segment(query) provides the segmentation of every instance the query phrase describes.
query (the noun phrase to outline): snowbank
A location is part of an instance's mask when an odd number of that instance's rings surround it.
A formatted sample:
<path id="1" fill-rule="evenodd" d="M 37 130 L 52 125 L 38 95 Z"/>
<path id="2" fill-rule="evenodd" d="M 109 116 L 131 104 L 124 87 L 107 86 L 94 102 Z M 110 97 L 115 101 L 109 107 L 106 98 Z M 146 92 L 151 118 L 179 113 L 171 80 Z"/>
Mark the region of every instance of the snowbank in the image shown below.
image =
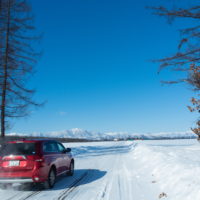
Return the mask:
<path id="1" fill-rule="evenodd" d="M 146 144 L 139 144 L 133 153 L 133 157 L 138 163 L 143 174 L 151 174 L 152 178 L 152 183 L 157 185 L 161 188 L 161 192 L 167 195 L 167 199 L 176 200 L 199 200 L 200 196 L 200 157 L 199 155 L 200 151 L 200 147 L 199 143 L 194 140 L 186 140 L 182 141 L 180 140 L 176 141 L 166 143 L 166 141 L 157 141 Z"/>

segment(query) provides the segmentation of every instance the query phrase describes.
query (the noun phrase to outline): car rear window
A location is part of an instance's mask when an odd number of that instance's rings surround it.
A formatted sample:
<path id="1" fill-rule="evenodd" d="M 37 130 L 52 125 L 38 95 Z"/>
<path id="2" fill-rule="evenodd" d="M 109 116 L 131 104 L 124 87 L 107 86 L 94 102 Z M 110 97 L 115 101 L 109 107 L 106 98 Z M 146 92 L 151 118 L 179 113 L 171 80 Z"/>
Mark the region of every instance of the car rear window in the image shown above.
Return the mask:
<path id="1" fill-rule="evenodd" d="M 35 153 L 36 148 L 35 147 L 35 143 L 9 143 L 2 145 L 0 148 L 0 155 L 4 155 L 2 156 L 9 155 L 34 155 Z"/>

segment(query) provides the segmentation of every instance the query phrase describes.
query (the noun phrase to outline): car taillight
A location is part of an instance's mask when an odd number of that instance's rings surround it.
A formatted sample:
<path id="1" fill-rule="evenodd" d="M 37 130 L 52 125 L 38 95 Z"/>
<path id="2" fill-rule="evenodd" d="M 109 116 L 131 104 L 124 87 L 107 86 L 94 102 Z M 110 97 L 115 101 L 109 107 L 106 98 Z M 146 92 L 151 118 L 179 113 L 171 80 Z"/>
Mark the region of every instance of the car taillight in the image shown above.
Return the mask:
<path id="1" fill-rule="evenodd" d="M 12 155 L 7 155 L 2 157 L 3 162 L 4 161 L 17 160 L 26 160 L 26 156 L 24 155 L 14 155 L 10 154 Z"/>

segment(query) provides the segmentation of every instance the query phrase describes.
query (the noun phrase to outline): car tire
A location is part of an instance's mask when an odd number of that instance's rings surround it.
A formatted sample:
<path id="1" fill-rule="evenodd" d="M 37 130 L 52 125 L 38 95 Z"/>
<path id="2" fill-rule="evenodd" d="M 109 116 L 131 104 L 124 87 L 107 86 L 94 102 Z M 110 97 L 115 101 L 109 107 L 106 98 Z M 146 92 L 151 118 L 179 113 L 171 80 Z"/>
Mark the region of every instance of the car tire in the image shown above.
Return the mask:
<path id="1" fill-rule="evenodd" d="M 53 188 L 54 185 L 56 181 L 56 172 L 54 168 L 51 168 L 51 169 L 49 173 L 47 181 L 44 182 L 44 186 L 46 190 L 47 189 Z"/>
<path id="2" fill-rule="evenodd" d="M 74 172 L 74 162 L 73 161 L 70 163 L 69 170 L 67 173 L 68 176 L 73 176 Z"/>

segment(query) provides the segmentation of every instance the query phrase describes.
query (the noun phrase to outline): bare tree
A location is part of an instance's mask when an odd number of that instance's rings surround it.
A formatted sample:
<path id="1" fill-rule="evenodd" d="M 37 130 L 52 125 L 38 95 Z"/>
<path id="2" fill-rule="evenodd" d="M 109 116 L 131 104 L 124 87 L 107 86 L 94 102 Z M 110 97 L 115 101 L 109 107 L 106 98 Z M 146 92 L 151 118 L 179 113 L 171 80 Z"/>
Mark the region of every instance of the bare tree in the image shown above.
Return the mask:
<path id="1" fill-rule="evenodd" d="M 4 137 L 8 122 L 9 118 L 14 118 L 23 117 L 28 114 L 28 106 L 31 105 L 37 106 L 39 105 L 32 100 L 32 96 L 35 91 L 31 90 L 26 87 L 28 80 L 33 71 L 33 67 L 36 63 L 36 59 L 38 55 L 32 47 L 32 41 L 38 38 L 34 37 L 31 37 L 29 33 L 35 29 L 32 25 L 31 26 L 33 18 L 30 13 L 31 9 L 29 5 L 26 0 L 0 0 L 1 9 L 0 12 L 0 100 L 1 132 L 1 137 Z"/>
<path id="2" fill-rule="evenodd" d="M 186 8 L 182 7 L 174 8 L 169 8 L 162 6 L 153 8 L 155 14 L 161 16 L 167 17 L 170 22 L 177 18 L 183 20 L 186 18 L 190 20 L 194 25 L 190 27 L 187 27 L 180 31 L 181 33 L 181 39 L 180 39 L 177 51 L 174 55 L 158 60 L 160 63 L 160 70 L 165 68 L 169 68 L 172 70 L 177 71 L 184 72 L 185 76 L 181 79 L 178 80 L 165 82 L 170 84 L 183 82 L 189 84 L 198 96 L 196 98 L 192 97 L 191 100 L 192 105 L 188 107 L 191 112 L 195 111 L 200 112 L 200 98 L 199 100 L 200 90 L 200 3 L 196 3 L 198 4 Z M 200 120 L 197 120 L 197 127 L 192 129 L 195 134 L 200 138 Z"/>

